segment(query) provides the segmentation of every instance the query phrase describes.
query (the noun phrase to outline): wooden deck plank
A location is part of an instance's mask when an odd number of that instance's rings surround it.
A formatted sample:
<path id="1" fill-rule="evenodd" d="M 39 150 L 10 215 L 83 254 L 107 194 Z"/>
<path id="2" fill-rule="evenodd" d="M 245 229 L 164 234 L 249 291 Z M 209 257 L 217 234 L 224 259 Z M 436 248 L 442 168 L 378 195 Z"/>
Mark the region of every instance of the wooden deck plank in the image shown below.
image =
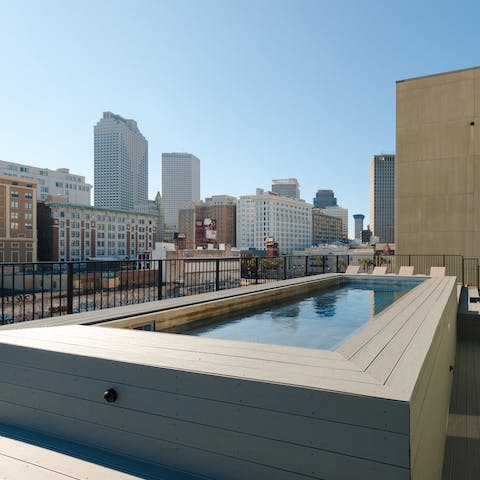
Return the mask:
<path id="1" fill-rule="evenodd" d="M 368 322 L 362 330 L 340 347 L 337 351 L 349 359 L 353 357 L 367 345 L 381 332 L 386 328 L 400 315 L 405 315 L 410 312 L 413 313 L 417 307 L 421 304 L 425 296 L 431 291 L 435 290 L 435 282 L 425 281 L 409 292 L 383 312 L 378 315 L 375 319 Z"/>
<path id="2" fill-rule="evenodd" d="M 193 353 L 181 351 L 171 352 L 165 350 L 146 347 L 140 351 L 115 345 L 115 343 L 96 339 L 93 334 L 91 340 L 66 337 L 59 335 L 52 340 L 11 337 L 6 335 L 0 339 L 4 344 L 21 345 L 28 347 L 107 359 L 173 369 L 227 376 L 238 378 L 276 382 L 292 385 L 300 385 L 321 388 L 326 385 L 331 388 L 345 389 L 346 385 L 357 384 L 361 388 L 368 385 L 372 385 L 372 395 L 381 390 L 378 381 L 362 372 L 341 369 L 310 367 L 300 365 L 284 364 L 216 355 L 211 355 L 207 353 Z"/>
<path id="3" fill-rule="evenodd" d="M 448 423 L 448 436 L 445 451 L 442 480 L 478 480 L 480 476 L 480 368 L 480 342 L 464 339 L 460 339 L 458 344 Z"/>

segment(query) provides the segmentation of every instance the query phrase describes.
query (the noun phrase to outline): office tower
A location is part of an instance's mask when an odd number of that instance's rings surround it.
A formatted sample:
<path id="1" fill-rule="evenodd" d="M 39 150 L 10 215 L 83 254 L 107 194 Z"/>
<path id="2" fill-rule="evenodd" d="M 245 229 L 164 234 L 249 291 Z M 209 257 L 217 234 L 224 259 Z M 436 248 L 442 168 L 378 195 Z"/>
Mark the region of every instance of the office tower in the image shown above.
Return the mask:
<path id="1" fill-rule="evenodd" d="M 7 262 L 37 262 L 37 206 L 36 197 L 37 183 L 32 180 L 28 180 L 4 176 L 0 176 L 0 263 Z"/>
<path id="2" fill-rule="evenodd" d="M 90 192 L 93 186 L 85 182 L 85 177 L 83 176 L 71 173 L 68 168 L 62 168 L 55 170 L 28 165 L 4 161 L 0 160 L 0 175 L 9 176 L 27 180 L 33 180 L 38 183 L 37 194 L 37 200 L 46 200 L 50 196 L 61 197 L 70 203 L 90 205 Z"/>
<path id="3" fill-rule="evenodd" d="M 311 246 L 312 236 L 312 205 L 299 200 L 279 196 L 258 188 L 256 194 L 248 196 L 240 196 L 237 205 L 237 247 L 243 250 L 253 249 L 266 250 L 266 241 L 277 243 L 281 254 L 289 254 L 296 250 L 302 250 Z"/>
<path id="4" fill-rule="evenodd" d="M 180 209 L 191 206 L 191 204 L 200 200 L 200 159 L 189 153 L 162 153 L 162 190 L 166 229 L 178 232 L 178 214 Z"/>
<path id="5" fill-rule="evenodd" d="M 327 244 L 342 241 L 344 237 L 343 223 L 341 218 L 336 217 L 325 214 L 324 210 L 313 208 L 312 213 L 312 245 L 316 245 Z"/>
<path id="6" fill-rule="evenodd" d="M 327 215 L 339 218 L 342 220 L 342 237 L 341 241 L 345 242 L 348 241 L 348 209 L 338 205 L 333 206 L 328 206 L 321 209 Z"/>
<path id="7" fill-rule="evenodd" d="M 151 257 L 156 241 L 156 222 L 159 215 L 98 207 L 68 204 L 64 202 L 48 201 L 38 203 L 39 251 L 39 259 L 47 261 L 82 261 L 94 259 L 146 259 Z"/>
<path id="8" fill-rule="evenodd" d="M 355 237 L 354 235 L 355 240 L 360 242 L 363 229 L 363 223 L 365 216 L 362 214 L 355 214 L 353 215 L 354 221 L 354 225 Z"/>
<path id="9" fill-rule="evenodd" d="M 372 157 L 370 168 L 370 217 L 372 233 L 382 243 L 390 243 L 395 242 L 395 232 L 394 228 L 395 222 L 395 154 L 383 154 Z"/>
<path id="10" fill-rule="evenodd" d="M 313 201 L 314 208 L 324 208 L 332 206 L 337 206 L 337 199 L 334 195 L 334 192 L 331 190 L 321 190 L 317 190 L 317 191 Z"/>
<path id="11" fill-rule="evenodd" d="M 300 186 L 298 180 L 294 178 L 290 178 L 288 179 L 280 179 L 272 180 L 272 192 L 277 194 L 281 196 L 296 199 L 300 199 Z"/>
<path id="12" fill-rule="evenodd" d="M 110 112 L 104 112 L 102 117 L 94 128 L 94 202 L 96 207 L 115 208 L 132 210 L 136 204 L 146 203 L 148 199 L 148 142 L 138 129 L 137 124 L 134 120 L 124 118 Z"/>
<path id="13" fill-rule="evenodd" d="M 403 254 L 455 254 L 470 258 L 480 258 L 480 178 L 479 174 L 480 144 L 479 100 L 480 67 L 404 80 L 397 82 L 396 157 L 396 252 Z"/>

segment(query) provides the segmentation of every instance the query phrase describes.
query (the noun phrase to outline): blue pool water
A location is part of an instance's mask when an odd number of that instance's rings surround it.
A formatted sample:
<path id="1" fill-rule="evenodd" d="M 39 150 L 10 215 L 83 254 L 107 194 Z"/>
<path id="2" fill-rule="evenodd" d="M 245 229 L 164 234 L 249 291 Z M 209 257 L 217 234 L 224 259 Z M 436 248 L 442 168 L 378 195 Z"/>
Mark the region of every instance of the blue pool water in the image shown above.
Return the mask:
<path id="1" fill-rule="evenodd" d="M 224 339 L 333 350 L 358 330 L 368 321 L 422 281 L 422 280 L 385 281 L 379 282 L 356 279 L 348 282 L 343 286 L 321 291 L 319 295 L 297 300 L 293 303 L 276 306 L 243 316 L 215 319 L 214 323 L 207 324 L 203 321 L 189 326 L 187 331 L 181 331 L 185 334 Z"/>

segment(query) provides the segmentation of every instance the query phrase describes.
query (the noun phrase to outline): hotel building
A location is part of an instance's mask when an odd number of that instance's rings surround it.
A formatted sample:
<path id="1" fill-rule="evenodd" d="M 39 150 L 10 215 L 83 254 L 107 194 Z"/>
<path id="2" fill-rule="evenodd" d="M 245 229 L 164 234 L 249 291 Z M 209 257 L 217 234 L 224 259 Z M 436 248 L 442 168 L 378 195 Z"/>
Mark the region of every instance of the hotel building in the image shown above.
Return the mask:
<path id="1" fill-rule="evenodd" d="M 311 246 L 312 238 L 312 205 L 303 201 L 280 196 L 272 192 L 266 192 L 262 189 L 257 189 L 256 195 L 240 196 L 237 205 L 237 247 L 243 250 L 253 249 L 260 250 L 266 250 L 265 242 L 267 238 L 273 238 L 274 242 L 278 244 L 280 254 L 289 254 L 295 250 L 302 250 Z"/>

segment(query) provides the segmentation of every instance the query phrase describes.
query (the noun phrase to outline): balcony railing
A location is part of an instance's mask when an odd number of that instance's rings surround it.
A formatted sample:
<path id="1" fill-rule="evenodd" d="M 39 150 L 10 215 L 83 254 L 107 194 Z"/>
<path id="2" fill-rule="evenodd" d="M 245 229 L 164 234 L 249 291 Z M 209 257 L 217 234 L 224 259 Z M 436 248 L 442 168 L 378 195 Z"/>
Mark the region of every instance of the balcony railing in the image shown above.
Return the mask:
<path id="1" fill-rule="evenodd" d="M 453 255 L 303 255 L 270 258 L 260 257 L 242 257 L 209 259 L 199 258 L 189 258 L 162 260 L 20 263 L 0 263 L 0 291 L 1 297 L 0 324 L 18 322 L 159 300 L 293 278 L 326 273 L 344 272 L 349 265 L 359 265 L 362 272 L 370 273 L 375 265 L 387 265 L 387 273 L 397 273 L 401 266 L 414 266 L 415 274 L 428 274 L 432 266 L 445 266 L 447 275 L 455 276 L 460 284 L 479 285 L 479 259 L 469 259 Z"/>

